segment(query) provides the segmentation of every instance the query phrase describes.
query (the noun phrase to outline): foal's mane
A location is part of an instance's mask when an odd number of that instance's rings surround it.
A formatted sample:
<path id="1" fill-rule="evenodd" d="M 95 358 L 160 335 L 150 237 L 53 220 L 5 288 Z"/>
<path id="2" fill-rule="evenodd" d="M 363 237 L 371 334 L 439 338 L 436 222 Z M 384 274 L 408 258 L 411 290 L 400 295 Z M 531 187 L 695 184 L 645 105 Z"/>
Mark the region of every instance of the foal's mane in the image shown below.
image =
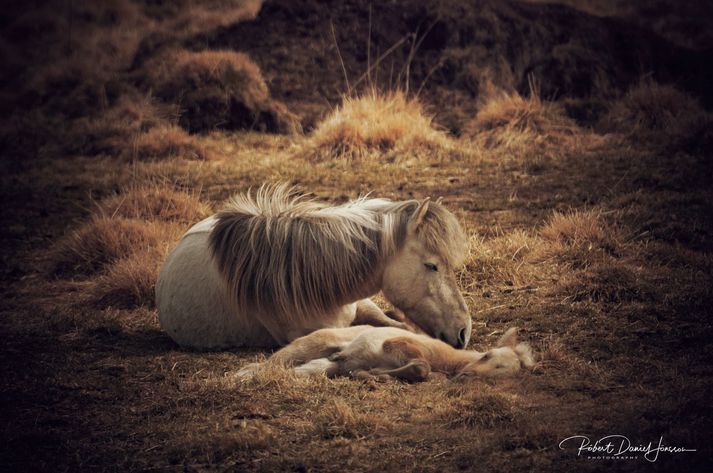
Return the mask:
<path id="1" fill-rule="evenodd" d="M 217 222 L 210 235 L 210 246 L 213 257 L 226 283 L 234 304 L 241 312 L 285 322 L 313 319 L 366 295 L 361 293 L 379 272 L 379 267 L 401 247 L 406 237 L 407 222 L 418 206 L 418 201 L 393 202 L 385 199 L 360 198 L 339 206 L 332 206 L 299 196 L 294 189 L 283 185 L 263 185 L 254 195 L 250 192 L 235 196 L 224 210 L 218 213 Z M 419 230 L 419 237 L 429 249 L 443 255 L 444 259 L 457 263 L 462 257 L 465 238 L 455 217 L 438 204 L 432 203 Z"/>

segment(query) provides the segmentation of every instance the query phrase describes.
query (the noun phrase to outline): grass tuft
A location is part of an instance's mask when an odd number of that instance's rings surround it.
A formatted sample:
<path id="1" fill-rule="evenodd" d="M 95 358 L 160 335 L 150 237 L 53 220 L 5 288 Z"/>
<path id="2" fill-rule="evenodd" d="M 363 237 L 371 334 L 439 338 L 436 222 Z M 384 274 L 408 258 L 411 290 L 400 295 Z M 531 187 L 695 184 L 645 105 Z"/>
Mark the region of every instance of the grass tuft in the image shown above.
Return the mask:
<path id="1" fill-rule="evenodd" d="M 201 201 L 195 193 L 179 192 L 163 186 L 154 184 L 148 184 L 129 188 L 118 194 L 104 199 L 99 205 L 98 213 L 104 216 L 149 220 L 173 221 L 184 223 L 194 223 L 206 217 L 212 213 L 211 206 Z"/>
<path id="2" fill-rule="evenodd" d="M 106 273 L 101 275 L 91 287 L 91 296 L 99 307 L 112 307 L 122 309 L 133 309 L 140 306 L 153 308 L 155 303 L 154 288 L 160 266 L 165 256 L 165 252 L 157 248 L 148 248 L 133 253 L 127 257 L 119 259 L 109 266 Z"/>
<path id="3" fill-rule="evenodd" d="M 445 133 L 434 128 L 432 120 L 425 112 L 419 101 L 414 98 L 409 98 L 401 91 L 382 93 L 372 90 L 359 97 L 344 97 L 342 105 L 337 108 L 318 125 L 306 143 L 309 155 L 319 160 L 328 160 L 336 158 L 358 159 L 379 158 L 386 154 L 414 153 L 447 150 L 452 144 Z"/>
<path id="4" fill-rule="evenodd" d="M 170 107 L 158 105 L 150 96 L 141 96 L 137 94 L 127 94 L 118 99 L 117 103 L 98 116 L 84 117 L 75 120 L 64 145 L 67 150 L 89 155 L 105 154 L 115 156 L 129 153 L 127 144 L 131 143 L 137 136 L 159 126 L 169 124 L 168 120 L 173 114 Z"/>
<path id="5" fill-rule="evenodd" d="M 205 160 L 210 159 L 211 156 L 207 149 L 198 142 L 196 137 L 191 136 L 180 127 L 173 125 L 161 125 L 137 136 L 129 155 L 140 160 L 179 158 L 190 159 Z"/>
<path id="6" fill-rule="evenodd" d="M 472 139 L 481 147 L 487 149 L 501 148 L 510 151 L 532 152 L 534 150 L 540 151 L 557 146 L 573 146 L 579 144 L 581 131 L 574 121 L 566 115 L 562 104 L 542 100 L 534 85 L 529 97 L 524 97 L 516 92 L 509 93 L 502 91 L 493 92 L 491 96 L 480 109 L 474 119 L 467 124 L 463 133 Z"/>
<path id="7" fill-rule="evenodd" d="M 271 99 L 267 86 L 257 65 L 246 54 L 225 50 L 210 50 L 195 52 L 183 50 L 171 50 L 150 60 L 145 68 L 148 85 L 161 99 L 171 103 L 178 103 L 181 107 L 179 123 L 190 132 L 209 131 L 217 128 L 238 129 L 256 129 L 273 132 L 293 132 L 299 129 L 299 122 L 283 105 Z"/>
<path id="8" fill-rule="evenodd" d="M 683 92 L 670 85 L 659 84 L 649 78 L 641 81 L 627 92 L 624 97 L 614 102 L 605 116 L 601 120 L 600 127 L 607 131 L 623 133 L 635 139 L 653 140 L 654 144 L 674 140 L 683 140 L 688 139 L 700 132 L 703 127 L 710 123 L 704 111 L 695 99 Z"/>
<path id="9" fill-rule="evenodd" d="M 543 244 L 542 240 L 536 236 L 522 230 L 515 231 L 490 239 L 475 237 L 471 238 L 469 258 L 466 263 L 465 271 L 470 275 L 477 284 L 487 286 L 523 286 L 534 283 L 539 277 L 541 270 L 535 266 L 534 256 L 541 251 Z"/>
<path id="10" fill-rule="evenodd" d="M 164 233 L 160 227 L 146 224 L 138 219 L 94 217 L 58 243 L 57 247 L 50 256 L 53 266 L 52 273 L 56 275 L 68 276 L 79 275 L 93 275 L 118 260 L 129 256 L 139 249 L 152 248 L 158 247 L 164 240 Z"/>
<path id="11" fill-rule="evenodd" d="M 604 222 L 601 212 L 597 210 L 585 210 L 566 213 L 555 212 L 540 232 L 543 239 L 549 243 L 542 256 L 547 257 L 553 257 L 576 268 L 583 268 L 610 256 L 619 255 L 622 237 L 618 229 Z"/>

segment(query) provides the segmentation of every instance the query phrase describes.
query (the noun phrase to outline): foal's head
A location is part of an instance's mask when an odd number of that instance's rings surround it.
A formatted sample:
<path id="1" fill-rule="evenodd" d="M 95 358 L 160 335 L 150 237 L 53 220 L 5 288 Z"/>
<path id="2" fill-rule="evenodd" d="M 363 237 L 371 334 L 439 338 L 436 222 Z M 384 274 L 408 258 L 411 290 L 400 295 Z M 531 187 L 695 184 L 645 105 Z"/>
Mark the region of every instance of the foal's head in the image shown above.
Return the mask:
<path id="1" fill-rule="evenodd" d="M 457 348 L 466 347 L 471 334 L 471 320 L 468 308 L 459 290 L 454 271 L 462 263 L 467 245 L 466 236 L 454 215 L 438 203 L 426 200 L 417 205 L 413 203 L 404 209 L 399 229 L 401 233 L 399 249 L 386 264 L 382 284 L 383 293 L 387 299 L 427 333 Z"/>
<path id="2" fill-rule="evenodd" d="M 458 377 L 479 376 L 485 376 L 489 377 L 506 376 L 514 374 L 523 369 L 531 369 L 534 365 L 534 361 L 531 349 L 526 343 L 518 343 L 517 336 L 517 328 L 513 327 L 508 330 L 501 338 L 496 347 L 482 354 L 479 359 L 468 364 L 458 373 Z"/>

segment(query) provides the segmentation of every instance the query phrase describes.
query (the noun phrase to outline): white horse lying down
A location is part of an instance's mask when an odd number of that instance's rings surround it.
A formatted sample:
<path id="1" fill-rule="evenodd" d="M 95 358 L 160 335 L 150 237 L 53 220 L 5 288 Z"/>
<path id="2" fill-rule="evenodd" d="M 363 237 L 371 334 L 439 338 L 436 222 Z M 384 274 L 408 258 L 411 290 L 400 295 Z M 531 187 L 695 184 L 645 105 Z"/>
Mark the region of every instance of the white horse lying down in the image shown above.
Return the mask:
<path id="1" fill-rule="evenodd" d="M 306 376 L 324 373 L 331 377 L 342 375 L 363 378 L 387 375 L 413 382 L 425 380 L 431 372 L 438 372 L 450 376 L 511 376 L 523 368 L 531 368 L 534 364 L 532 353 L 528 345 L 517 341 L 517 328 L 511 328 L 501 337 L 496 347 L 485 352 L 470 350 L 458 350 L 443 342 L 428 336 L 393 327 L 354 326 L 345 328 L 319 330 L 296 340 L 274 354 L 264 363 L 254 363 L 243 368 L 237 373 L 240 378 L 250 378 L 268 364 L 279 364 L 292 366 L 297 375 Z"/>

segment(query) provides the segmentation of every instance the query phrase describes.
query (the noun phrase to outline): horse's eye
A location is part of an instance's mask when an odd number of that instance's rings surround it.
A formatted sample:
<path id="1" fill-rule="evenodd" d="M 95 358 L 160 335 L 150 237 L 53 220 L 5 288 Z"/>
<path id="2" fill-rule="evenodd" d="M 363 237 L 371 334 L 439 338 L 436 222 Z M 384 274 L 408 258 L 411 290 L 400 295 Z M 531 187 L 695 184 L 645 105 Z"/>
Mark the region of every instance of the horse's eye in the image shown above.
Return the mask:
<path id="1" fill-rule="evenodd" d="M 488 352 L 487 352 L 477 361 L 484 362 L 485 362 L 489 360 L 491 356 L 492 355 Z"/>
<path id="2" fill-rule="evenodd" d="M 436 272 L 438 271 L 438 266 L 432 263 L 427 262 L 423 264 L 428 270 Z"/>

